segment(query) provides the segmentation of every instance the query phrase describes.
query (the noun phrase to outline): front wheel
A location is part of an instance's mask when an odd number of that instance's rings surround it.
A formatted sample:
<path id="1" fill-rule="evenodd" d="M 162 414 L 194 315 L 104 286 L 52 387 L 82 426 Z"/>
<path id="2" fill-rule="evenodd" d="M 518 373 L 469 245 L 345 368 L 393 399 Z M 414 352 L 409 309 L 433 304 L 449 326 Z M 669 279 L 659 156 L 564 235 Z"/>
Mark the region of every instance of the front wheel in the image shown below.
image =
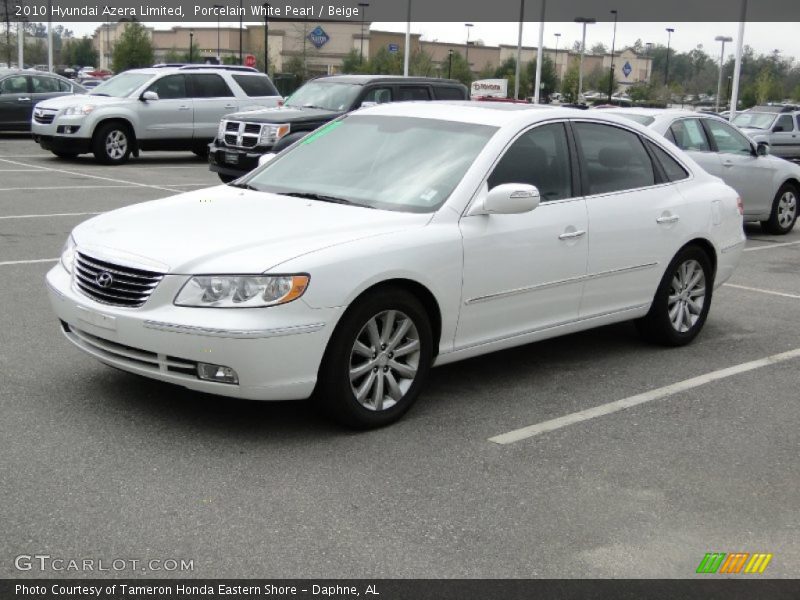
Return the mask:
<path id="1" fill-rule="evenodd" d="M 403 289 L 387 288 L 375 292 L 360 300 L 349 309 L 337 327 L 330 341 L 321 366 L 315 395 L 334 419 L 348 426 L 365 429 L 387 425 L 399 419 L 411 406 L 417 398 L 427 378 L 432 360 L 433 342 L 429 317 L 417 298 Z"/>
<path id="2" fill-rule="evenodd" d="M 115 165 L 123 163 L 127 161 L 131 153 L 131 148 L 132 138 L 128 127 L 120 123 L 115 123 L 111 122 L 101 126 L 95 133 L 93 141 L 93 153 L 97 161 L 103 164 Z"/>
<path id="3" fill-rule="evenodd" d="M 657 290 L 650 310 L 646 316 L 636 321 L 637 329 L 647 339 L 667 346 L 681 346 L 689 343 L 698 335 L 706 320 L 710 307 L 713 288 L 713 271 L 709 257 L 704 250 L 696 246 L 687 246 L 678 253 L 668 267 Z"/>
<path id="4" fill-rule="evenodd" d="M 768 233 L 778 235 L 784 235 L 790 232 L 793 228 L 797 219 L 798 213 L 798 191 L 793 185 L 786 183 L 778 191 L 774 199 L 770 217 L 767 221 L 761 221 L 762 228 Z"/>

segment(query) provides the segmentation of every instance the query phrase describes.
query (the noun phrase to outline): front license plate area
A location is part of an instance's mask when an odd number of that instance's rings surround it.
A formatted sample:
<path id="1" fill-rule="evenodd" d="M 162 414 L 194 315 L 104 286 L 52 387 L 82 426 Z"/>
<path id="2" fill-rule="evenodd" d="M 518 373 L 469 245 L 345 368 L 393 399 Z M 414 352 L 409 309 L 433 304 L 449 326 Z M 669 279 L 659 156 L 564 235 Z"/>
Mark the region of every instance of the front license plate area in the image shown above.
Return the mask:
<path id="1" fill-rule="evenodd" d="M 116 331 L 116 317 L 97 312 L 84 307 L 78 306 L 77 309 L 79 319 L 84 322 L 100 328 L 109 330 Z"/>

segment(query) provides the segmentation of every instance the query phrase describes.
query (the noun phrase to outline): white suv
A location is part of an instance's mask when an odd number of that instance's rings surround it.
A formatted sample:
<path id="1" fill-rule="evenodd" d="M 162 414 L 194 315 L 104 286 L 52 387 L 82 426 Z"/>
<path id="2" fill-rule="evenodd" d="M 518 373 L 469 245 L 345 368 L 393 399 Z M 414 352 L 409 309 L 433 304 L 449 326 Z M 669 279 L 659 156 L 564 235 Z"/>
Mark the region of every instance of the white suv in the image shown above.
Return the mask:
<path id="1" fill-rule="evenodd" d="M 99 162 L 107 164 L 121 164 L 141 150 L 190 150 L 201 156 L 206 155 L 208 143 L 215 137 L 220 119 L 230 113 L 277 106 L 281 97 L 268 77 L 252 68 L 235 66 L 165 65 L 150 68 L 130 70 L 113 77 L 95 88 L 88 95 L 63 97 L 46 100 L 35 106 L 32 119 L 32 132 L 35 140 L 44 148 L 63 158 L 73 158 L 80 154 L 92 152 Z"/>

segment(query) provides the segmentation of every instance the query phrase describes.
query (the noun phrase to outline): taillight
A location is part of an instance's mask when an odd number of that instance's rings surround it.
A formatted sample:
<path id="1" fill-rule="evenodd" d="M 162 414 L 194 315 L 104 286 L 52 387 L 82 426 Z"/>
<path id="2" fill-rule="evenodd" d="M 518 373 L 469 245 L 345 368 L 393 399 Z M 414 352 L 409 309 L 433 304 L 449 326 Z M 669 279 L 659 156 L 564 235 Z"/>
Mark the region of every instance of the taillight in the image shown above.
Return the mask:
<path id="1" fill-rule="evenodd" d="M 737 209 L 740 215 L 742 216 L 744 215 L 744 211 L 743 202 L 742 200 L 739 196 L 737 199 Z"/>

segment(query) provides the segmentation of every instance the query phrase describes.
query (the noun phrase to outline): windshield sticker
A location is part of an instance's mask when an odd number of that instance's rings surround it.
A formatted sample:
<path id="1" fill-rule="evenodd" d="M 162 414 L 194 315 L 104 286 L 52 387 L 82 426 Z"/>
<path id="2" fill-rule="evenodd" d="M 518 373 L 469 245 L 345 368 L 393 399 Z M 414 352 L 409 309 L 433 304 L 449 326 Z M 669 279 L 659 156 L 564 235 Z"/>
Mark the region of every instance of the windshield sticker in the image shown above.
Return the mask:
<path id="1" fill-rule="evenodd" d="M 306 137 L 302 142 L 303 146 L 310 143 L 340 126 L 344 121 L 335 121 L 320 129 L 314 133 Z"/>
<path id="2" fill-rule="evenodd" d="M 436 189 L 428 189 L 423 193 L 419 195 L 420 199 L 426 202 L 430 202 L 437 196 L 438 192 Z"/>

